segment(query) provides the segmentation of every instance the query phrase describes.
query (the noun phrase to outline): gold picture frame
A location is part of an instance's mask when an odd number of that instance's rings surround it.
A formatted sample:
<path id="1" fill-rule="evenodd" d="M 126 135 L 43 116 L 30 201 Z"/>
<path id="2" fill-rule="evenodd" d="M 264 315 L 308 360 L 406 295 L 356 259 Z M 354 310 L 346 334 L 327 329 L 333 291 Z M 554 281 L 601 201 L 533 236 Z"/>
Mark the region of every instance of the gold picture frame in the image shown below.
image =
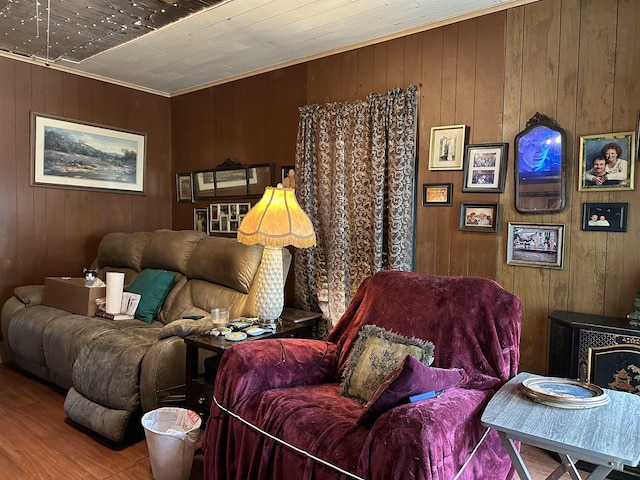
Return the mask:
<path id="1" fill-rule="evenodd" d="M 429 170 L 463 170 L 463 165 L 464 151 L 466 140 L 467 126 L 463 124 L 461 125 L 443 126 L 431 128 L 430 144 L 429 165 Z"/>

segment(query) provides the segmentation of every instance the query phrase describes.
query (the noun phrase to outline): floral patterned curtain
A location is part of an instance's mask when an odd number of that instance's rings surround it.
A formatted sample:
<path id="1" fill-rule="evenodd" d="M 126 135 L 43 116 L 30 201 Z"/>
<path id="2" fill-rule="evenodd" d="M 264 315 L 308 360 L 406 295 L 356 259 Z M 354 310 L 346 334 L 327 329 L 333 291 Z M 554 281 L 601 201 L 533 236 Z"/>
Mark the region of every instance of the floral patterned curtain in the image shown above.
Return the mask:
<path id="1" fill-rule="evenodd" d="M 345 310 L 354 292 L 364 279 L 382 269 L 411 270 L 413 263 L 415 168 L 417 89 L 411 84 L 406 90 L 396 88 L 383 95 L 372 93 L 367 98 L 351 103 L 334 103 L 301 107 L 296 154 L 297 199 L 313 222 L 317 237 L 317 248 L 295 250 L 295 297 L 302 308 L 321 310 L 325 318 L 318 334 L 325 336 Z"/>

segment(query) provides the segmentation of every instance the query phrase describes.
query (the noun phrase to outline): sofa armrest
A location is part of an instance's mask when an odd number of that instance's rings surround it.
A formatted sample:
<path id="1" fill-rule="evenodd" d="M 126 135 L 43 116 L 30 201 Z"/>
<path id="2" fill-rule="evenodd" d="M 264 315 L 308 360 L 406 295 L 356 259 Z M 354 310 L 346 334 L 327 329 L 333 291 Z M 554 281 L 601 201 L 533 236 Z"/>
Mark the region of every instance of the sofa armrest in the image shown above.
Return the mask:
<path id="1" fill-rule="evenodd" d="M 28 285 L 14 288 L 14 294 L 16 298 L 22 302 L 25 306 L 29 306 L 38 305 L 42 303 L 43 294 L 44 290 L 44 285 Z"/>
<path id="2" fill-rule="evenodd" d="M 268 339 L 235 345 L 227 350 L 221 360 L 216 379 L 214 390 L 216 400 L 226 407 L 232 407 L 249 396 L 268 389 L 318 384 L 333 381 L 337 368 L 337 348 L 335 344 L 319 340 L 299 339 Z M 212 406 L 212 412 L 215 407 L 215 402 Z"/>
<path id="3" fill-rule="evenodd" d="M 145 355 L 141 365 L 140 384 L 140 399 L 143 412 L 147 412 L 154 409 L 165 406 L 173 406 L 172 402 L 165 404 L 165 400 L 172 395 L 183 395 L 185 386 L 186 350 L 184 340 L 176 336 L 172 336 L 155 342 Z"/>
<path id="4" fill-rule="evenodd" d="M 412 471 L 420 478 L 454 478 L 486 431 L 480 420 L 485 407 L 494 392 L 485 390 L 473 390 L 455 387 L 445 391 L 441 397 L 401 405 L 386 412 L 377 419 L 369 432 L 362 451 L 359 471 L 366 479 L 377 480 L 402 477 L 402 472 Z M 511 468 L 510 461 L 495 431 L 484 440 L 460 479 L 493 478 L 506 478 Z"/>

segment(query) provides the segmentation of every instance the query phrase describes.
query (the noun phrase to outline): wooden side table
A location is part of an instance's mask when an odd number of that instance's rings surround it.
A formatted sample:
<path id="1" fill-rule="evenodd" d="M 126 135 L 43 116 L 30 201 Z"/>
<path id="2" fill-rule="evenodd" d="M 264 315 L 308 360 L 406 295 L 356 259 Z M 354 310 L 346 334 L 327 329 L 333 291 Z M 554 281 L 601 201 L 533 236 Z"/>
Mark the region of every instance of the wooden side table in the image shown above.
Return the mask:
<path id="1" fill-rule="evenodd" d="M 290 322 L 307 326 L 311 334 L 312 338 L 317 338 L 318 323 L 322 317 L 322 313 L 318 312 L 304 310 L 288 307 L 284 307 L 283 311 L 281 314 L 281 319 Z"/>
<path id="2" fill-rule="evenodd" d="M 217 357 L 211 359 L 214 370 L 217 369 L 217 363 L 226 350 L 235 344 L 271 338 L 308 338 L 310 334 L 308 329 L 305 325 L 292 323 L 285 320 L 278 324 L 275 333 L 267 333 L 257 336 L 251 336 L 240 342 L 227 340 L 223 337 L 204 334 L 193 335 L 183 338 L 186 345 L 186 373 L 185 377 L 186 391 L 185 407 L 196 412 L 202 417 L 203 427 L 209 414 L 212 400 L 213 388 L 213 382 L 216 374 L 206 376 L 200 367 L 200 349 L 215 353 Z"/>
<path id="3" fill-rule="evenodd" d="M 637 466 L 640 461 L 640 400 L 638 396 L 616 391 L 606 390 L 611 400 L 607 405 L 584 409 L 567 409 L 540 404 L 524 396 L 517 388 L 525 379 L 536 376 L 528 373 L 520 373 L 501 388 L 488 403 L 481 420 L 484 425 L 497 431 L 521 480 L 532 480 L 514 443 L 516 441 L 558 453 L 562 461 L 558 468 L 548 476 L 547 480 L 559 479 L 566 471 L 573 480 L 582 479 L 575 465 L 578 460 L 583 460 L 598 466 L 586 479 L 602 480 L 613 470 L 622 470 L 626 466 Z"/>

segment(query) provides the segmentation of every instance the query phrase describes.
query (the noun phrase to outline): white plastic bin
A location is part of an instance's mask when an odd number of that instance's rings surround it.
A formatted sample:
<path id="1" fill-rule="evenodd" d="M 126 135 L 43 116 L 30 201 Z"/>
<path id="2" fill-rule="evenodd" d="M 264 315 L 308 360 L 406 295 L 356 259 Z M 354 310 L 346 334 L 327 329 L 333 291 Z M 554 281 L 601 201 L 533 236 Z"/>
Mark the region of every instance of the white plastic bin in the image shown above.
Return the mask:
<path id="1" fill-rule="evenodd" d="M 163 407 L 144 414 L 141 421 L 144 428 L 149 454 L 153 477 L 156 480 L 187 480 L 191 472 L 195 445 L 200 433 L 201 418 L 198 414 L 190 410 L 174 407 Z"/>

